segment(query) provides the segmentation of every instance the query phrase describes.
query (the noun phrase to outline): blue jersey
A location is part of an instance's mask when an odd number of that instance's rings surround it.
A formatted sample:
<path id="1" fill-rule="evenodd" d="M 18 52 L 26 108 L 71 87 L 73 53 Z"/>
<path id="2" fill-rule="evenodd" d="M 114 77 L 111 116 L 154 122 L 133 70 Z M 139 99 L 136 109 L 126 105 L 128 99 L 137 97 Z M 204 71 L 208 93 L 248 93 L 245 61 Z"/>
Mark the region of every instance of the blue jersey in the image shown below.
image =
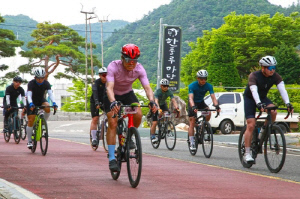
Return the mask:
<path id="1" fill-rule="evenodd" d="M 194 99 L 193 99 L 195 103 L 199 103 L 203 101 L 206 93 L 208 91 L 209 91 L 211 95 L 212 94 L 214 93 L 212 84 L 206 83 L 202 86 L 199 85 L 198 81 L 195 81 L 193 82 L 188 86 L 189 90 L 189 95 L 190 93 L 194 94 Z"/>

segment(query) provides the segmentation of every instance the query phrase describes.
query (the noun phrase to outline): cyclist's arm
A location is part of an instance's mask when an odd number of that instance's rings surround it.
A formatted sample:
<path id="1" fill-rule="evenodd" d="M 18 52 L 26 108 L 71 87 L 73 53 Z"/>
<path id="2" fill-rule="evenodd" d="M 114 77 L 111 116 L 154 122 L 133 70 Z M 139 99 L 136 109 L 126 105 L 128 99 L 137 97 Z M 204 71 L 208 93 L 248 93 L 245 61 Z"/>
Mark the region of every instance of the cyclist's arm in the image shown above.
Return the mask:
<path id="1" fill-rule="evenodd" d="M 143 85 L 143 87 L 149 100 L 152 101 L 154 101 L 154 97 L 153 92 L 150 86 L 150 84 L 146 85 Z"/>
<path id="2" fill-rule="evenodd" d="M 27 99 L 29 104 L 32 103 L 32 91 L 28 91 L 27 94 Z"/>
<path id="3" fill-rule="evenodd" d="M 113 87 L 114 89 L 114 82 L 107 82 L 106 86 L 107 94 L 108 98 L 110 102 L 116 101 L 114 94 Z"/>
<path id="4" fill-rule="evenodd" d="M 172 101 L 175 109 L 179 108 L 178 107 L 177 103 L 175 99 L 176 98 L 171 98 Z"/>
<path id="5" fill-rule="evenodd" d="M 155 98 L 155 103 L 157 104 L 158 108 L 159 109 L 160 109 L 159 105 L 159 101 L 158 98 Z"/>
<path id="6" fill-rule="evenodd" d="M 285 88 L 284 82 L 282 80 L 277 86 L 277 87 L 284 102 L 286 104 L 290 103 L 288 94 Z"/>
<path id="7" fill-rule="evenodd" d="M 98 87 L 96 83 L 96 81 L 95 81 L 92 86 L 93 97 L 94 99 L 95 104 L 99 104 L 98 93 L 98 88 L 97 90 Z"/>
<path id="8" fill-rule="evenodd" d="M 218 102 L 216 98 L 214 93 L 210 95 L 213 102 L 214 106 L 217 106 L 218 104 Z"/>
<path id="9" fill-rule="evenodd" d="M 10 105 L 10 95 L 6 95 L 6 104 L 9 105 Z"/>
<path id="10" fill-rule="evenodd" d="M 261 102 L 261 101 L 259 97 L 257 85 L 251 85 L 250 88 L 253 98 L 254 99 L 256 104 L 262 103 Z"/>
<path id="11" fill-rule="evenodd" d="M 55 103 L 54 99 L 54 96 L 52 90 L 50 89 L 49 88 L 48 93 L 49 97 L 53 104 L 54 101 Z"/>
<path id="12" fill-rule="evenodd" d="M 194 97 L 194 94 L 193 93 L 189 93 L 189 102 L 191 107 L 195 106 L 194 99 L 193 101 Z"/>

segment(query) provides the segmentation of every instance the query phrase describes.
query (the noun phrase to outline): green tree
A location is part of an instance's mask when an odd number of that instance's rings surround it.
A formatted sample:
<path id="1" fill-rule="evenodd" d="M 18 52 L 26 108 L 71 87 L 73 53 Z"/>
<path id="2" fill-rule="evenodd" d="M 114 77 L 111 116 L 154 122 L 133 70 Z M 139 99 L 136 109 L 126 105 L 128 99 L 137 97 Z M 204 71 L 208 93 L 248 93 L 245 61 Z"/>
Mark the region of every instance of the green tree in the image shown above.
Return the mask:
<path id="1" fill-rule="evenodd" d="M 277 65 L 276 72 L 277 72 L 281 75 L 283 79 L 286 84 L 299 84 L 300 82 L 300 60 L 299 56 L 296 52 L 296 50 L 294 47 L 290 47 L 283 43 L 282 43 L 274 55 L 278 63 Z"/>
<path id="2" fill-rule="evenodd" d="M 72 82 L 73 82 L 73 86 L 68 88 L 67 91 L 71 93 L 72 93 L 70 101 L 66 102 L 61 108 L 63 111 L 70 112 L 84 112 L 85 110 L 85 84 L 82 80 L 78 79 L 73 79 Z M 92 90 L 90 84 L 88 87 L 88 98 L 89 99 L 92 93 Z M 87 107 L 90 107 L 90 101 L 88 100 L 87 103 Z"/>
<path id="3" fill-rule="evenodd" d="M 76 75 L 85 71 L 85 56 L 79 48 L 85 46 L 84 38 L 78 35 L 76 31 L 63 25 L 59 23 L 52 24 L 49 22 L 45 22 L 37 24 L 37 29 L 34 30 L 31 36 L 36 39 L 33 41 L 29 42 L 27 46 L 28 46 L 29 50 L 25 52 L 21 52 L 23 57 L 27 57 L 33 60 L 33 57 L 35 60 L 28 64 L 18 69 L 22 72 L 29 72 L 31 67 L 41 66 L 45 67 L 46 74 L 46 78 L 60 65 L 66 66 L 66 73 L 62 74 L 61 72 L 57 77 L 70 77 L 72 76 L 67 76 L 70 72 Z M 98 59 L 94 56 L 93 58 L 94 66 L 99 66 L 101 65 Z M 95 46 L 93 43 L 93 49 Z"/>
<path id="4" fill-rule="evenodd" d="M 226 87 L 237 87 L 241 86 L 241 80 L 234 62 L 234 58 L 233 51 L 229 43 L 223 38 L 218 37 L 213 45 L 212 50 L 210 57 L 210 63 L 207 69 L 208 71 L 208 82 L 216 86 L 219 85 Z"/>

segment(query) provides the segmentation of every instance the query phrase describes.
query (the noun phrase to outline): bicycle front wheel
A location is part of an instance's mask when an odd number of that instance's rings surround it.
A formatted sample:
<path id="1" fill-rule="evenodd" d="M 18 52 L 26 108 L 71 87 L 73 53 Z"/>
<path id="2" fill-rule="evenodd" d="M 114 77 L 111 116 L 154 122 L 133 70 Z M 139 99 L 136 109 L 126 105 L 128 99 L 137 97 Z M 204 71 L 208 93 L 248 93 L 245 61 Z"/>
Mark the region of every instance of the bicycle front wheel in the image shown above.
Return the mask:
<path id="1" fill-rule="evenodd" d="M 127 138 L 126 149 L 126 157 L 128 176 L 129 180 L 132 187 L 134 188 L 138 186 L 141 177 L 142 167 L 142 149 L 140 137 L 138 130 L 134 127 L 131 127 L 128 132 L 129 133 Z M 129 143 L 133 141 L 136 148 L 132 148 L 133 143 Z"/>
<path id="2" fill-rule="evenodd" d="M 17 116 L 16 116 L 14 121 L 13 123 L 13 127 L 14 131 L 13 129 L 15 143 L 18 144 L 19 144 L 21 137 L 21 125 L 20 127 L 21 122 L 19 117 Z"/>
<path id="3" fill-rule="evenodd" d="M 209 123 L 207 122 L 204 123 L 204 128 L 202 134 L 202 146 L 203 152 L 206 158 L 210 158 L 211 155 L 213 150 L 213 132 Z"/>
<path id="4" fill-rule="evenodd" d="M 40 146 L 42 154 L 43 155 L 45 156 L 47 152 L 48 146 L 48 130 L 46 120 L 43 118 L 41 118 L 41 131 Z"/>
<path id="5" fill-rule="evenodd" d="M 187 135 L 188 139 L 187 139 L 189 151 L 192 156 L 196 155 L 198 147 L 199 141 L 198 143 L 199 132 L 200 134 L 199 129 L 200 131 L 199 127 L 196 127 L 194 130 L 195 133 L 194 134 L 195 150 L 192 150 L 191 148 L 191 144 L 189 139 L 189 135 Z"/>
<path id="6" fill-rule="evenodd" d="M 270 134 L 266 139 L 264 143 L 264 156 L 266 164 L 269 170 L 273 173 L 278 173 L 282 168 L 285 162 L 286 154 L 286 143 L 284 134 L 279 126 L 275 125 L 272 125 L 271 133 Z"/>
<path id="7" fill-rule="evenodd" d="M 176 142 L 176 131 L 175 126 L 170 120 L 167 124 L 167 125 L 164 130 L 165 130 L 165 141 L 166 145 L 169 150 L 173 150 L 175 148 Z"/>
<path id="8" fill-rule="evenodd" d="M 247 125 L 245 125 L 243 129 L 241 131 L 239 136 L 238 147 L 238 152 L 241 163 L 244 166 L 242 167 L 248 168 L 252 167 L 253 163 L 249 163 L 245 162 L 243 158 L 245 153 L 246 152 L 245 147 L 244 135 L 247 128 Z M 252 153 L 253 149 L 252 144 L 251 143 L 250 150 Z"/>
<path id="9" fill-rule="evenodd" d="M 37 145 L 36 136 L 37 138 L 37 128 L 38 128 L 35 124 L 33 127 L 32 141 L 33 147 L 32 145 L 31 152 L 34 153 L 35 153 Z"/>
<path id="10" fill-rule="evenodd" d="M 104 122 L 102 122 L 101 127 L 101 134 L 103 145 L 104 150 L 107 152 L 108 152 L 108 146 L 106 137 L 107 133 L 108 123 L 106 118 Z"/>
<path id="11" fill-rule="evenodd" d="M 160 125 L 158 125 L 158 130 L 155 130 L 155 136 L 157 139 L 157 141 L 153 142 L 152 143 L 151 135 L 152 137 L 151 130 L 150 131 L 150 141 L 153 148 L 156 149 L 159 147 L 161 139 L 161 129 L 162 129 Z"/>
<path id="12" fill-rule="evenodd" d="M 21 123 L 21 139 L 24 140 L 26 139 L 27 133 L 26 129 L 27 125 L 27 121 L 26 123 L 25 119 L 23 119 L 23 123 Z"/>

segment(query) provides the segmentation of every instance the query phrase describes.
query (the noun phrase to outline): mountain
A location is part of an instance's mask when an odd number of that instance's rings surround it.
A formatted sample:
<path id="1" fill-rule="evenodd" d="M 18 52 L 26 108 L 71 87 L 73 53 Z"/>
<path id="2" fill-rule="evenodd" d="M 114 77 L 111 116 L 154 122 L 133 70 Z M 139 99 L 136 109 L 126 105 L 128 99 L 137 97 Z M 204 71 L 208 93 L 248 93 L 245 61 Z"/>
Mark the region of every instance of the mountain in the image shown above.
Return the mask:
<path id="1" fill-rule="evenodd" d="M 5 15 L 2 17 L 6 20 L 5 21 L 4 23 L 0 24 L 0 29 L 5 29 L 12 30 L 17 37 L 18 35 L 18 39 L 23 41 L 25 42 L 23 46 L 22 45 L 22 49 L 27 50 L 26 46 L 28 42 L 33 40 L 34 39 L 30 36 L 33 30 L 36 29 L 36 24 L 37 26 L 38 22 L 24 15 L 19 15 L 13 16 L 9 15 Z M 107 22 L 103 23 L 103 38 L 104 40 L 110 36 L 114 31 L 123 27 L 128 24 L 129 24 L 129 22 L 121 20 L 114 20 Z M 93 43 L 101 44 L 101 27 L 100 22 L 96 23 L 91 23 L 92 35 L 92 39 Z M 75 30 L 83 37 L 85 37 L 85 24 L 76 24 L 78 25 L 74 25 L 68 26 L 71 28 Z M 88 34 L 88 42 L 90 37 L 89 32 Z M 89 30 L 89 23 L 88 25 L 88 32 Z"/>
<path id="2" fill-rule="evenodd" d="M 202 31 L 220 27 L 223 23 L 223 18 L 234 11 L 238 14 L 256 14 L 254 15 L 268 14 L 273 15 L 278 12 L 288 15 L 292 12 L 296 11 L 300 11 L 299 5 L 294 5 L 289 8 L 284 8 L 271 4 L 266 0 L 173 0 L 170 4 L 161 6 L 145 16 L 140 20 L 127 25 L 123 28 L 114 32 L 111 37 L 104 42 L 104 66 L 108 65 L 110 61 L 120 58 L 120 50 L 122 46 L 127 43 L 133 43 L 139 46 L 141 51 L 141 56 L 138 61 L 147 69 L 148 78 L 154 83 L 156 82 L 157 74 L 157 57 L 159 34 L 159 28 L 160 18 L 163 18 L 163 24 L 176 25 L 181 26 L 182 32 L 182 57 L 190 51 L 189 42 L 195 42 L 197 38 L 202 36 Z"/>

